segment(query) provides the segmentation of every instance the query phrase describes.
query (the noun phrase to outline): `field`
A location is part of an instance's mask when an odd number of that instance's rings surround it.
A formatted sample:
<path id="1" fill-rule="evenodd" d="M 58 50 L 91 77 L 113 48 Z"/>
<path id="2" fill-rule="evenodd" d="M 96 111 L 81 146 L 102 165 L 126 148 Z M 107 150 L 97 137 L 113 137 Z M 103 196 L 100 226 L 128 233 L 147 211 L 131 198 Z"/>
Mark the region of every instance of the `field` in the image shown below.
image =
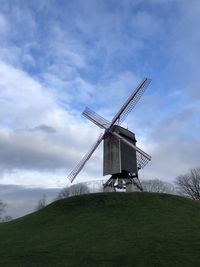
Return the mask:
<path id="1" fill-rule="evenodd" d="M 156 266 L 171 267 L 182 266 L 180 267 L 200 266 L 200 203 L 181 197 L 164 194 L 142 193 L 100 193 L 74 197 L 54 202 L 42 210 L 7 223 L 0 223 L 0 266 L 26 267 L 37 266 L 35 267 L 56 266 L 79 266 L 83 267 L 87 266 L 96 267 L 100 266 L 104 267 L 111 266 L 115 267 L 122 266 L 147 267 Z"/>

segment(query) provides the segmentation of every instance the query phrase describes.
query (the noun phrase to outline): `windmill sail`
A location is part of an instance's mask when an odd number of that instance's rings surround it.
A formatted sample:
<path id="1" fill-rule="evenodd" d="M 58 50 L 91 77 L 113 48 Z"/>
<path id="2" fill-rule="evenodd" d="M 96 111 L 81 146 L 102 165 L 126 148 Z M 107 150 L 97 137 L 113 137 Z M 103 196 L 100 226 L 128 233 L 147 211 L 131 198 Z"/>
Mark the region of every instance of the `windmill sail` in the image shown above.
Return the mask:
<path id="1" fill-rule="evenodd" d="M 142 169 L 147 165 L 150 160 L 144 157 L 141 153 L 137 152 L 136 151 L 137 163 L 138 169 Z"/>
<path id="2" fill-rule="evenodd" d="M 110 121 L 109 123 L 109 121 L 105 119 L 101 116 L 87 107 L 86 108 L 82 114 L 84 116 L 90 120 L 98 126 L 103 129 L 105 129 L 109 128 L 109 127 L 111 123 Z"/>
<path id="3" fill-rule="evenodd" d="M 71 172 L 68 177 L 68 179 L 72 182 L 83 168 L 86 163 L 90 158 L 101 142 L 103 140 L 104 134 L 100 134 L 100 135 L 97 140 L 92 146 L 85 156 L 83 158 L 78 164 Z"/>
<path id="4" fill-rule="evenodd" d="M 111 124 L 111 128 L 115 123 L 121 124 L 125 119 L 130 112 L 135 106 L 142 95 L 144 91 L 151 81 L 151 79 L 145 78 L 138 86 L 135 90 L 130 96 L 118 112 L 113 119 Z"/>
<path id="5" fill-rule="evenodd" d="M 119 125 L 125 120 L 128 115 L 136 105 L 139 100 L 143 94 L 145 90 L 150 83 L 152 81 L 149 79 L 148 78 L 140 89 L 132 99 L 125 109 L 121 114 L 119 118 L 119 122 L 118 123 Z"/>

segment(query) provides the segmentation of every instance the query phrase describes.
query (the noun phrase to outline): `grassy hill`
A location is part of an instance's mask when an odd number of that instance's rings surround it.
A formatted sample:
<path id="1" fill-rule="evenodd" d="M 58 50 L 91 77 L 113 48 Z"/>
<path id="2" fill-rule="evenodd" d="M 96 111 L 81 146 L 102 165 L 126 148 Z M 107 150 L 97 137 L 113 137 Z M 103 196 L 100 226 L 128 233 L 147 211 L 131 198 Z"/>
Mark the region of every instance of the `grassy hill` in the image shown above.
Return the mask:
<path id="1" fill-rule="evenodd" d="M 172 267 L 177 266 L 196 266 L 200 266 L 200 204 L 191 200 L 176 196 L 163 194 L 141 193 L 104 193 L 74 197 L 57 201 L 51 204 L 44 209 L 21 218 L 7 223 L 0 224 L 0 266 L 26 267 L 37 266 L 70 266 L 82 266 L 101 267 L 111 266 L 115 267 L 120 266 L 132 266 L 136 267 L 143 266 L 147 267 L 156 266 L 168 266 Z"/>

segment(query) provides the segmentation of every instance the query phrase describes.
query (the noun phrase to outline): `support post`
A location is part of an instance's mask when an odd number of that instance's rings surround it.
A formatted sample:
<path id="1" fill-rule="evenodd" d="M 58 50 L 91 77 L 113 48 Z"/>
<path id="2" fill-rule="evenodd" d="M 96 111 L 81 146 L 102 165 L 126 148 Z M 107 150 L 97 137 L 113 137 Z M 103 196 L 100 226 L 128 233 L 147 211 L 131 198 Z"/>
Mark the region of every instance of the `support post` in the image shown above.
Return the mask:
<path id="1" fill-rule="evenodd" d="M 128 192 L 142 192 L 143 190 L 143 189 L 137 175 L 134 175 L 127 172 L 123 172 L 121 173 L 115 174 L 111 176 L 107 182 L 103 185 L 104 191 L 105 192 L 115 192 L 117 188 L 118 189 L 125 189 L 127 193 Z"/>

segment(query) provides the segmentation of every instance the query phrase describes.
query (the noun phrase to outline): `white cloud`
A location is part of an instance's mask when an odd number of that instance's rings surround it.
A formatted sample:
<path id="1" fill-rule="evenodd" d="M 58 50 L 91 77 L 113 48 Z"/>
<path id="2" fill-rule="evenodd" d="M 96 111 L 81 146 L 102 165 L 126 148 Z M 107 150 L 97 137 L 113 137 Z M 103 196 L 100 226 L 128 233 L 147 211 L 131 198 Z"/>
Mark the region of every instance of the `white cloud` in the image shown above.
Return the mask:
<path id="1" fill-rule="evenodd" d="M 6 124 L 10 125 L 14 128 L 20 128 L 24 126 L 33 126 L 37 123 L 49 123 L 50 113 L 54 112 L 55 105 L 53 102 L 52 96 L 36 81 L 28 76 L 27 74 L 20 70 L 1 62 L 0 65 L 0 74 L 2 78 L 0 82 L 1 90 L 1 109 L 0 114 L 1 120 Z"/>
<path id="2" fill-rule="evenodd" d="M 71 167 L 78 162 L 87 151 L 98 135 L 98 129 L 88 126 L 84 120 L 78 119 L 57 104 L 57 95 L 53 94 L 45 88 L 37 81 L 30 77 L 27 73 L 1 62 L 0 67 L 0 73 L 2 78 L 0 82 L 1 90 L 1 94 L 0 98 L 1 106 L 0 116 L 1 122 L 0 138 L 1 150 L 1 156 L 0 169 L 2 174 L 6 173 L 3 177 L 9 180 L 9 175 L 13 175 L 11 181 L 19 184 L 19 169 L 23 173 L 27 170 L 46 172 L 45 179 L 41 184 L 51 183 L 48 177 L 49 170 L 54 171 L 54 177 L 56 177 L 56 170 L 66 170 L 62 174 L 66 176 Z M 33 183 L 30 172 L 25 183 Z M 46 128 L 52 128 L 54 132 L 44 131 L 44 124 Z M 42 129 L 39 131 L 34 131 L 30 129 Z M 91 170 L 96 168 L 92 165 Z M 39 183 L 36 180 L 34 179 L 35 183 Z M 22 178 L 20 181 L 23 184 Z"/>

